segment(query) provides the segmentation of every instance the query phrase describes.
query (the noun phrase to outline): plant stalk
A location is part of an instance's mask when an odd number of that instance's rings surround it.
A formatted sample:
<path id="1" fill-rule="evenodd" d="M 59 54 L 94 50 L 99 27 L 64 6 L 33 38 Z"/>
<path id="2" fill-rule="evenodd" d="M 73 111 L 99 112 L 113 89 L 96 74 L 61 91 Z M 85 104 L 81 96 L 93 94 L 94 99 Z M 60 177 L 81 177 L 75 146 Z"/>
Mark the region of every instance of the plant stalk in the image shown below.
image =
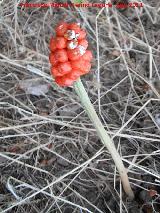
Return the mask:
<path id="1" fill-rule="evenodd" d="M 134 194 L 131 188 L 128 177 L 126 168 L 125 168 L 121 158 L 115 146 L 110 137 L 104 128 L 92 104 L 84 87 L 83 84 L 79 78 L 74 84 L 74 88 L 76 92 L 79 97 L 82 104 L 89 117 L 93 124 L 96 129 L 97 133 L 101 140 L 104 145 L 106 146 L 110 153 L 117 168 L 122 182 L 123 188 L 125 192 L 128 196 L 130 199 L 134 199 Z"/>

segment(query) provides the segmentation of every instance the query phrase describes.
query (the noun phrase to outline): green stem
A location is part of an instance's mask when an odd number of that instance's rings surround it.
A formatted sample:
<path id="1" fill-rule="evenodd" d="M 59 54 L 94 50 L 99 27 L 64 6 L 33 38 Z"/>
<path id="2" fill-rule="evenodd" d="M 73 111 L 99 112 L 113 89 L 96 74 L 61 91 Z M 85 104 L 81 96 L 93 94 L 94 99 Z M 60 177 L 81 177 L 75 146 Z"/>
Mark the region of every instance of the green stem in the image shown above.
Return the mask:
<path id="1" fill-rule="evenodd" d="M 121 158 L 118 152 L 115 147 L 115 146 L 110 137 L 107 133 L 98 116 L 92 104 L 84 87 L 80 79 L 79 79 L 74 83 L 74 87 L 76 92 L 79 97 L 84 108 L 93 124 L 96 129 L 97 133 L 101 140 L 104 145 L 106 146 L 110 153 L 112 157 L 120 175 L 123 187 L 124 190 L 131 200 L 132 199 L 134 198 L 134 194 L 131 188 L 128 177 L 126 168 L 125 168 Z"/>

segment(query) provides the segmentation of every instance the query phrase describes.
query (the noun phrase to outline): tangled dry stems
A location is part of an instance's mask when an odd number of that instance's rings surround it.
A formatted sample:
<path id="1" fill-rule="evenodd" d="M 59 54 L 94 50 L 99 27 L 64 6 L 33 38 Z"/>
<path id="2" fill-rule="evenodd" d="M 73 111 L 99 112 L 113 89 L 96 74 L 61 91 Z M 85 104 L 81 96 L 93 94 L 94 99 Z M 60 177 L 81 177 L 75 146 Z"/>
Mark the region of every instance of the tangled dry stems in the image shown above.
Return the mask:
<path id="1" fill-rule="evenodd" d="M 117 148 L 121 154 L 124 162 L 128 168 L 128 172 L 133 189 L 137 192 L 141 189 L 148 191 L 150 187 L 154 188 L 159 187 L 160 172 L 159 159 L 159 147 L 160 137 L 159 133 L 160 123 L 159 119 L 160 75 L 159 71 L 160 65 L 159 51 L 160 29 L 160 4 L 156 1 L 143 1 L 144 9 L 132 9 L 119 12 L 115 9 L 95 8 L 71 10 L 63 8 L 59 9 L 50 8 L 46 9 L 37 8 L 25 10 L 18 9 L 14 0 L 6 1 L 2 5 L 0 21 L 0 62 L 1 66 L 0 79 L 0 129 L 1 133 L 0 162 L 1 177 L 0 198 L 1 212 L 82 212 L 130 212 L 136 208 L 136 204 L 131 204 L 125 200 L 117 172 L 109 154 L 102 146 L 91 123 L 82 108 L 72 88 L 65 89 L 59 88 L 52 82 L 49 73 L 48 53 L 49 55 L 48 43 L 54 27 L 61 18 L 67 21 L 80 21 L 87 30 L 91 48 L 95 57 L 90 75 L 85 77 L 85 85 L 92 101 L 103 122 L 106 129 L 113 139 Z M 39 96 L 32 95 L 21 89 L 20 85 L 25 79 L 33 80 L 33 85 L 46 84 L 49 88 L 48 92 Z M 157 200 L 152 200 L 153 205 Z"/>

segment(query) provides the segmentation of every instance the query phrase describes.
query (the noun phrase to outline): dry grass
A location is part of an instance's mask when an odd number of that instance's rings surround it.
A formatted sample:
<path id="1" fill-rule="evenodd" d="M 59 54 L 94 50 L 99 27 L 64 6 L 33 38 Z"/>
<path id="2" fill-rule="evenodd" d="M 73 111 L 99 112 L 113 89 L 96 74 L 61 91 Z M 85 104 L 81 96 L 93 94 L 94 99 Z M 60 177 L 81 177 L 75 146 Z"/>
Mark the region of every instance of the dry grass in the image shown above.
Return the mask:
<path id="1" fill-rule="evenodd" d="M 127 9 L 123 11 L 109 8 L 67 9 L 43 8 L 17 9 L 18 2 L 13 0 L 5 0 L 1 5 L 0 15 L 0 130 L 0 169 L 1 173 L 0 198 L 0 212 L 35 212 L 80 213 L 85 212 L 104 213 L 113 212 L 117 213 L 127 212 L 131 213 L 140 212 L 159 212 L 160 174 L 159 156 L 160 152 L 160 73 L 160 52 L 159 48 L 160 34 L 160 4 L 155 0 L 143 0 L 144 8 Z M 79 21 L 87 31 L 90 45 L 95 57 L 93 62 L 92 71 L 89 75 L 82 78 L 91 99 L 108 132 L 112 137 L 128 170 L 129 178 L 137 199 L 131 203 L 127 200 L 122 190 L 118 174 L 108 151 L 102 146 L 93 127 L 79 102 L 73 88 L 58 88 L 51 79 L 49 72 L 48 54 L 49 54 L 48 44 L 54 28 L 60 19 L 68 21 Z M 48 91 L 38 95 L 29 94 L 26 84 L 33 90 L 43 84 Z M 154 189 L 158 194 L 152 197 L 149 192 Z"/>

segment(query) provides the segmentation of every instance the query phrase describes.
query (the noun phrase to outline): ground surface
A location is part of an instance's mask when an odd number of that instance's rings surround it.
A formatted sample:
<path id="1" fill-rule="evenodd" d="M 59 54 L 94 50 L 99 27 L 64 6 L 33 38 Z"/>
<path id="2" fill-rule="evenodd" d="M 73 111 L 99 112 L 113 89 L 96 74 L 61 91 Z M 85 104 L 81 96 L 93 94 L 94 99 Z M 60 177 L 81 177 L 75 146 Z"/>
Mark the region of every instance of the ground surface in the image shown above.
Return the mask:
<path id="1" fill-rule="evenodd" d="M 144 7 L 121 10 L 114 8 L 110 9 L 86 8 L 77 9 L 33 8 L 27 9 L 17 8 L 15 1 L 4 0 L 0 13 L 0 144 L 0 212 L 34 213 L 41 212 L 73 213 L 92 212 L 96 213 L 123 212 L 135 213 L 142 212 L 147 213 L 160 212 L 160 167 L 159 160 L 160 138 L 160 57 L 160 3 L 155 0 L 143 0 Z M 94 55 L 91 74 L 82 78 L 90 98 L 107 131 L 111 135 L 128 171 L 129 178 L 136 197 L 135 201 L 129 202 L 122 190 L 118 174 L 110 155 L 97 136 L 93 126 L 83 109 L 72 87 L 64 89 L 56 86 L 49 75 L 48 48 L 49 38 L 54 34 L 53 27 L 62 19 L 69 21 L 78 21 L 87 31 L 90 47 Z"/>

